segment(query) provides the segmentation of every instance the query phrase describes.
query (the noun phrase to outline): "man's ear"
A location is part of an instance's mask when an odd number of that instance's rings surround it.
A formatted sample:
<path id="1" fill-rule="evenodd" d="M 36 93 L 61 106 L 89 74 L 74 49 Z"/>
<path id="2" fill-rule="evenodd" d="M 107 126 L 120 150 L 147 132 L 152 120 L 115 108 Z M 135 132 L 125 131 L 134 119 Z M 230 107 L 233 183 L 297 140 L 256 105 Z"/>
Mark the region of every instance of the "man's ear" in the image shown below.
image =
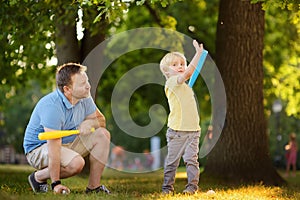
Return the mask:
<path id="1" fill-rule="evenodd" d="M 63 89 L 64 93 L 66 94 L 70 93 L 72 89 L 70 87 L 66 86 L 64 86 Z"/>

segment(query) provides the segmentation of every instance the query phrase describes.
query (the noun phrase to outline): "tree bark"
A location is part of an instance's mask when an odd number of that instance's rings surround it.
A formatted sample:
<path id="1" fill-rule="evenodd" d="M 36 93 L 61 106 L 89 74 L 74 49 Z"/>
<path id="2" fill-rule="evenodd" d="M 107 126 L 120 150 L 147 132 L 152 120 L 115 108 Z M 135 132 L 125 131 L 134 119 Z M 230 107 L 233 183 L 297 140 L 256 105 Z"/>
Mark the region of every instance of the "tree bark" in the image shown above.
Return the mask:
<path id="1" fill-rule="evenodd" d="M 223 79 L 225 87 L 227 99 L 227 115 L 224 129 L 218 142 L 212 151 L 208 156 L 204 176 L 216 177 L 229 183 L 262 183 L 268 185 L 280 185 L 285 182 L 278 174 L 271 161 L 269 152 L 263 101 L 263 54 L 264 22 L 264 13 L 261 8 L 261 4 L 250 4 L 250 1 L 232 0 L 220 0 L 219 15 L 217 30 L 216 53 L 216 62 Z M 218 113 L 213 114 L 218 116 Z"/>
<path id="2" fill-rule="evenodd" d="M 92 50 L 103 41 L 105 40 L 105 34 L 100 32 L 94 35 L 92 35 L 91 31 L 87 30 L 85 30 L 84 33 L 84 38 L 82 40 L 81 53 L 82 57 L 81 61 L 82 63 L 88 54 Z M 99 26 L 99 28 L 105 28 L 104 24 L 103 26 Z"/>
<path id="3" fill-rule="evenodd" d="M 72 62 L 79 63 L 81 59 L 79 43 L 77 39 L 76 25 L 76 21 L 77 13 L 73 13 L 68 16 L 71 18 L 68 18 L 69 22 L 64 20 L 63 15 L 64 17 L 65 11 L 63 7 L 64 6 L 61 6 L 56 17 L 56 42 L 55 40 L 56 48 L 56 54 L 58 61 L 58 65 L 60 65 L 64 64 L 68 62 Z"/>
<path id="4" fill-rule="evenodd" d="M 81 55 L 82 57 L 81 62 L 82 64 L 90 52 L 102 42 L 104 41 L 108 31 L 108 28 L 109 24 L 107 20 L 103 15 L 100 20 L 96 23 L 88 22 L 92 20 L 90 19 L 95 19 L 98 14 L 97 8 L 95 5 L 94 7 L 87 9 L 83 9 L 84 13 L 84 15 L 83 19 L 86 23 L 87 28 L 85 28 L 84 33 L 84 38 L 82 39 L 81 48 Z M 91 92 L 91 94 L 95 101 L 96 103 L 97 89 L 99 78 L 99 74 L 96 72 L 100 69 L 92 69 L 92 66 L 86 66 L 88 67 L 87 74 L 89 78 L 90 83 L 92 87 Z M 104 57 L 107 55 L 103 55 L 103 51 L 102 53 L 98 52 L 100 53 L 97 55 L 97 59 L 99 62 L 99 68 L 102 68 Z"/>
<path id="5" fill-rule="evenodd" d="M 96 23 L 92 23 L 98 13 L 97 6 L 89 7 L 83 9 L 84 13 L 83 19 L 84 21 L 83 26 L 86 25 L 83 37 L 80 42 L 77 38 L 76 23 L 76 18 L 78 17 L 76 8 L 73 8 L 74 12 L 75 13 L 71 13 L 71 9 L 69 9 L 69 13 L 66 19 L 65 15 L 65 11 L 62 5 L 57 13 L 56 20 L 56 25 L 57 29 L 56 34 L 56 51 L 58 62 L 58 66 L 69 62 L 82 63 L 89 53 L 99 44 L 104 41 L 108 28 L 108 22 L 103 16 L 100 21 Z M 97 82 L 98 79 L 97 74 L 93 73 L 93 69 L 88 69 L 87 73 L 90 79 L 91 84 L 95 87 L 98 83 Z M 96 96 L 95 91 L 94 93 L 92 89 L 92 96 L 95 97 Z M 98 58 L 103 57 L 103 55 L 98 55 Z M 101 63 L 99 63 L 99 67 L 101 67 Z"/>
<path id="6" fill-rule="evenodd" d="M 81 59 L 81 57 L 79 53 L 79 50 L 78 41 L 76 37 L 76 27 L 69 25 L 60 24 L 56 26 L 58 30 L 56 44 L 56 52 L 58 61 L 58 65 L 61 65 L 70 62 L 79 63 Z"/>

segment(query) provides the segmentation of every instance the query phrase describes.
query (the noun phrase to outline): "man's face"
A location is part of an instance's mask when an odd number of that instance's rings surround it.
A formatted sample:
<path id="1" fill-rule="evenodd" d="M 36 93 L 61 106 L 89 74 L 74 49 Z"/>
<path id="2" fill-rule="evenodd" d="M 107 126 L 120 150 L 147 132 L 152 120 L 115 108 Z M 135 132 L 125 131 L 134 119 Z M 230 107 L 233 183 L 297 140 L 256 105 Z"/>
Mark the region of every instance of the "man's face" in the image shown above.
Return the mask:
<path id="1" fill-rule="evenodd" d="M 73 82 L 72 89 L 72 97 L 77 98 L 75 99 L 80 99 L 85 98 L 90 96 L 90 91 L 91 87 L 89 81 L 88 83 L 88 78 L 85 72 L 80 72 L 82 73 L 75 74 L 72 78 L 72 84 Z"/>

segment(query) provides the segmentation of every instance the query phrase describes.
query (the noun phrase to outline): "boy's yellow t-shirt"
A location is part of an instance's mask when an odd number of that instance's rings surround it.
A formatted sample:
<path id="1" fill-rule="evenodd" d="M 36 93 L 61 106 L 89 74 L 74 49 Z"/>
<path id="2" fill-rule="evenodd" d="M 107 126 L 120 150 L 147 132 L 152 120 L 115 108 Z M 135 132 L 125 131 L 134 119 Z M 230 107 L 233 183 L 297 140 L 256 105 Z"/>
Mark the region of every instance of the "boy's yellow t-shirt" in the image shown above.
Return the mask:
<path id="1" fill-rule="evenodd" d="M 168 127 L 174 130 L 187 131 L 198 131 L 201 129 L 199 124 L 200 120 L 198 112 L 197 105 L 193 90 L 186 83 L 178 84 L 177 81 L 178 76 L 172 76 L 166 81 L 165 88 L 165 93 L 168 100 L 169 106 L 170 111 L 168 119 Z"/>

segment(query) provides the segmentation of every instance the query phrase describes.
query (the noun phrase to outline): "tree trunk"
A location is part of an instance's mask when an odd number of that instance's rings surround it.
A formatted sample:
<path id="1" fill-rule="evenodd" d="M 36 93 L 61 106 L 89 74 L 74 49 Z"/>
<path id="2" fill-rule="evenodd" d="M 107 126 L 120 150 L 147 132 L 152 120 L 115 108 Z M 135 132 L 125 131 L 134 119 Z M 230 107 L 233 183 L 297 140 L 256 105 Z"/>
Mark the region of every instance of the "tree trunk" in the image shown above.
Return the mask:
<path id="1" fill-rule="evenodd" d="M 97 33 L 96 35 L 92 35 L 91 32 L 92 31 L 86 30 L 84 32 L 84 36 L 85 36 L 82 40 L 82 44 L 81 53 L 82 57 L 81 64 L 90 52 L 92 50 L 103 41 L 105 40 L 105 36 L 107 36 L 101 32 Z M 98 27 L 100 28 L 105 28 L 105 25 L 101 26 Z"/>
<path id="2" fill-rule="evenodd" d="M 264 114 L 263 95 L 263 49 L 264 27 L 264 13 L 261 8 L 261 4 L 250 4 L 250 1 L 232 0 L 220 0 L 219 17 L 217 28 L 216 55 L 216 62 L 223 79 L 225 87 L 227 99 L 227 115 L 224 129 L 218 142 L 213 150 L 208 156 L 204 176 L 216 177 L 229 183 L 262 183 L 268 185 L 279 185 L 285 182 L 278 174 L 273 166 L 269 155 L 268 140 L 266 129 L 266 122 Z M 218 115 L 218 113 L 213 114 Z"/>
<path id="3" fill-rule="evenodd" d="M 85 29 L 84 30 L 84 38 L 82 39 L 82 43 L 80 52 L 82 57 L 81 60 L 81 64 L 84 60 L 93 49 L 98 45 L 105 40 L 106 35 L 108 31 L 108 24 L 109 26 L 108 20 L 104 17 L 106 16 L 101 16 L 100 20 L 96 22 L 93 22 L 99 13 L 103 11 L 104 10 L 99 10 L 99 7 L 105 7 L 105 4 L 98 4 L 100 5 L 95 5 L 86 7 L 82 7 L 83 13 L 83 25 Z"/>
<path id="4" fill-rule="evenodd" d="M 98 14 L 97 6 L 89 7 L 83 9 L 84 13 L 83 19 L 85 23 L 82 24 L 87 26 L 84 30 L 84 35 L 81 41 L 78 41 L 77 36 L 76 27 L 77 9 L 73 7 L 74 13 L 70 13 L 71 9 L 68 10 L 69 14 L 67 18 L 64 18 L 65 12 L 62 5 L 57 13 L 61 13 L 56 16 L 56 25 L 57 29 L 56 34 L 56 51 L 58 62 L 58 66 L 69 62 L 82 63 L 89 53 L 99 44 L 104 41 L 108 28 L 108 21 L 103 17 L 99 22 L 95 23 L 92 22 Z M 91 91 L 94 98 L 96 95 L 96 88 L 98 84 L 98 79 L 97 74 L 93 73 L 93 69 L 88 69 L 87 73 L 90 79 L 90 82 L 93 87 Z M 98 55 L 98 58 L 102 56 L 104 55 Z M 99 62 L 99 68 L 101 65 Z"/>
<path id="5" fill-rule="evenodd" d="M 58 32 L 57 30 L 56 48 L 56 53 L 58 61 L 58 65 L 64 64 L 68 62 L 72 62 L 79 63 L 81 59 L 79 52 L 78 39 L 77 41 L 76 34 L 76 27 L 71 25 L 70 25 L 61 24 L 57 25 Z"/>

